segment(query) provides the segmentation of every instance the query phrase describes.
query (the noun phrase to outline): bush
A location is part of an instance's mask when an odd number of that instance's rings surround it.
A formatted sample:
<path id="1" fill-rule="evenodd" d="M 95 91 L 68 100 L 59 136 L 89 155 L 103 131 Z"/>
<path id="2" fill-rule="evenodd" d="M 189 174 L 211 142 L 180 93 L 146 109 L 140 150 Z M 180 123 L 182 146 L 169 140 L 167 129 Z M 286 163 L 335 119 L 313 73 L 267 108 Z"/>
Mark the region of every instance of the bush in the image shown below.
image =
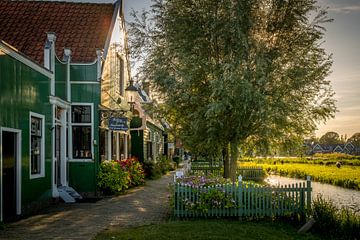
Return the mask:
<path id="1" fill-rule="evenodd" d="M 158 158 L 157 161 L 148 160 L 143 162 L 145 163 L 142 165 L 144 166 L 144 170 L 146 178 L 151 179 L 157 179 L 161 177 L 161 176 L 165 174 L 169 171 L 175 170 L 176 166 L 176 164 L 167 158 L 163 156 L 163 157 Z"/>
<path id="2" fill-rule="evenodd" d="M 134 158 L 118 161 L 106 161 L 102 162 L 100 166 L 100 170 L 98 176 L 98 186 L 102 191 L 105 195 L 118 194 L 124 191 L 128 188 L 134 186 L 140 185 L 145 183 L 144 179 L 145 175 L 142 165 Z"/>
<path id="3" fill-rule="evenodd" d="M 98 186 L 102 191 L 105 195 L 117 194 L 122 192 L 129 187 L 129 183 L 130 176 L 129 172 L 125 171 L 124 170 L 118 162 L 114 161 L 103 161 L 100 166 L 100 170 L 98 176 Z"/>
<path id="4" fill-rule="evenodd" d="M 0 230 L 4 230 L 5 229 L 5 225 L 1 220 L 0 222 Z"/>
<path id="5" fill-rule="evenodd" d="M 144 168 L 145 176 L 147 179 L 156 179 L 160 178 L 162 174 L 161 175 L 161 170 L 158 165 L 157 165 L 155 161 L 149 160 L 145 160 L 143 164 Z"/>
<path id="6" fill-rule="evenodd" d="M 316 222 L 314 227 L 316 231 L 324 236 L 334 237 L 337 239 L 360 239 L 360 216 L 355 214 L 354 212 L 346 208 L 339 209 L 330 201 L 326 201 L 319 195 L 316 200 L 313 201 L 312 214 L 311 214 Z"/>
<path id="7" fill-rule="evenodd" d="M 180 163 L 180 159 L 181 160 L 179 156 L 175 156 L 172 158 L 173 162 L 174 162 L 178 165 Z"/>
<path id="8" fill-rule="evenodd" d="M 142 164 L 135 158 L 131 158 L 124 160 L 120 161 L 116 161 L 121 165 L 123 169 L 129 173 L 129 186 L 134 186 L 143 185 L 145 182 L 145 175 Z"/>

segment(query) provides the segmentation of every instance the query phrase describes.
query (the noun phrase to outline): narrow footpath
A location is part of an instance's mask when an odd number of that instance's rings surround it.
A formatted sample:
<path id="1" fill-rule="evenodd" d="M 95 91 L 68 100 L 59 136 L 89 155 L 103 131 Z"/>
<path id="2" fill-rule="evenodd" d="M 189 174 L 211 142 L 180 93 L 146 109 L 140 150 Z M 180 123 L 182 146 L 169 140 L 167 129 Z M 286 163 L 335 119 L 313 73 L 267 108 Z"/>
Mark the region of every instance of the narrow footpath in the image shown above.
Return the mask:
<path id="1" fill-rule="evenodd" d="M 173 174 L 168 174 L 157 180 L 153 180 L 147 181 L 145 186 L 143 186 L 128 190 L 127 194 L 110 198 L 106 198 L 95 203 L 78 203 L 66 205 L 62 204 L 58 209 L 52 210 L 49 213 L 33 216 L 23 220 L 7 225 L 5 230 L 0 230 L 0 239 L 34 239 L 38 240 L 45 239 L 64 239 L 68 240 L 73 239 L 81 239 L 88 240 L 93 238 L 98 232 L 115 226 L 124 227 L 154 223 L 160 222 L 164 220 L 169 212 L 168 195 L 168 185 L 173 181 Z"/>

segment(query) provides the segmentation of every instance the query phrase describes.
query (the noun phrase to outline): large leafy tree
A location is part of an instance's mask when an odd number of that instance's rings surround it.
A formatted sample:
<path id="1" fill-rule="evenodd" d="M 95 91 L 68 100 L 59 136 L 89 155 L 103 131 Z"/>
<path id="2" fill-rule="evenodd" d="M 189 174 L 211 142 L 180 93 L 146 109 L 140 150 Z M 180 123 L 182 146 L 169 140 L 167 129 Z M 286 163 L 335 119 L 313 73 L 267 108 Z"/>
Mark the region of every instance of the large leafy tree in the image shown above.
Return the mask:
<path id="1" fill-rule="evenodd" d="M 339 144 L 341 143 L 340 135 L 338 133 L 334 132 L 328 132 L 326 133 L 319 139 L 319 143 L 322 144 L 330 145 Z"/>
<path id="2" fill-rule="evenodd" d="M 355 146 L 360 146 L 360 133 L 354 133 L 348 140 L 347 142 L 351 143 Z"/>
<path id="3" fill-rule="evenodd" d="M 249 142 L 268 146 L 278 141 L 283 142 L 287 139 L 297 139 L 314 131 L 318 121 L 325 121 L 335 113 L 335 104 L 330 84 L 325 78 L 329 73 L 332 61 L 321 46 L 324 28 L 320 25 L 331 20 L 327 18 L 326 12 L 315 5 L 316 0 L 217 0 L 171 0 L 165 1 L 155 0 L 150 16 L 145 12 L 129 25 L 131 56 L 136 60 L 141 60 L 143 64 L 139 69 L 139 77 L 149 79 L 159 95 L 160 111 L 176 128 L 177 132 L 188 148 L 196 152 L 218 155 L 223 154 L 225 161 L 225 176 L 234 179 L 240 148 Z"/>

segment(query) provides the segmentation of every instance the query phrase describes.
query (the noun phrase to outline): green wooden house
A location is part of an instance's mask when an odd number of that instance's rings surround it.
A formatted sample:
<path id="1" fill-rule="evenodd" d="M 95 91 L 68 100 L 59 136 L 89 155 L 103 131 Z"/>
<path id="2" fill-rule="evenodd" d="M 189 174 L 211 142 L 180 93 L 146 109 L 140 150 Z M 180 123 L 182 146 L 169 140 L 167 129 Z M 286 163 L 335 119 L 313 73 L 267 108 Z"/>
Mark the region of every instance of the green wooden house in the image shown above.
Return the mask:
<path id="1" fill-rule="evenodd" d="M 160 121 L 146 111 L 142 106 L 151 103 L 151 98 L 149 96 L 149 91 L 144 90 L 138 85 L 138 90 L 135 102 L 136 102 L 134 110 L 134 116 L 131 121 L 130 128 L 131 126 L 131 143 L 132 155 L 137 158 L 138 158 L 140 162 L 149 161 L 155 161 L 159 158 L 163 156 L 167 156 L 167 141 L 166 143 L 167 136 L 165 124 Z"/>
<path id="2" fill-rule="evenodd" d="M 102 4 L 63 2 L 25 1 L 0 1 L 0 41 L 2 39 L 0 55 L 0 139 L 2 144 L 0 149 L 1 171 L 1 218 L 6 220 L 8 216 L 24 214 L 36 206 L 43 206 L 43 202 L 60 197 L 67 202 L 74 202 L 76 198 L 97 194 L 97 175 L 101 159 L 126 158 L 129 154 L 130 131 L 126 127 L 110 126 L 110 119 L 121 119 L 127 123 L 131 117 L 125 91 L 130 75 L 126 54 L 126 36 L 122 1 L 117 1 L 113 4 Z M 12 169 L 12 180 L 6 179 L 8 168 Z"/>
<path id="3" fill-rule="evenodd" d="M 6 220 L 17 214 L 21 214 L 31 202 L 40 202 L 48 199 L 52 196 L 51 187 L 52 180 L 51 175 L 52 167 L 51 144 L 44 144 L 50 141 L 52 122 L 52 107 L 49 101 L 50 80 L 53 76 L 52 72 L 37 64 L 28 58 L 16 51 L 13 47 L 2 41 L 0 43 L 0 173 L 1 179 L 0 190 L 0 220 Z"/>

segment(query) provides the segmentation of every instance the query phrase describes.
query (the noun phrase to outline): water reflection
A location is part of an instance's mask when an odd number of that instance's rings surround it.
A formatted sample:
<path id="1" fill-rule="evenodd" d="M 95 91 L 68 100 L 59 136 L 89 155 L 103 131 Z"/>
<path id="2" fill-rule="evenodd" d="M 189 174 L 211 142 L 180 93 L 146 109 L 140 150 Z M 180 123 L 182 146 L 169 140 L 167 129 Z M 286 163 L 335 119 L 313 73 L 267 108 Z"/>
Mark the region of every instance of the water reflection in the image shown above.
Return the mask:
<path id="1" fill-rule="evenodd" d="M 360 213 L 360 191 L 342 188 L 343 187 L 334 186 L 329 184 L 325 184 L 316 182 L 312 182 L 312 189 L 313 187 L 312 195 L 312 199 L 314 199 L 320 194 L 326 199 L 333 201 L 338 207 L 347 207 L 351 209 L 357 213 Z M 264 179 L 267 183 L 273 186 L 283 185 L 296 183 L 305 182 L 304 180 L 295 179 L 286 177 L 283 177 L 272 175 Z"/>

